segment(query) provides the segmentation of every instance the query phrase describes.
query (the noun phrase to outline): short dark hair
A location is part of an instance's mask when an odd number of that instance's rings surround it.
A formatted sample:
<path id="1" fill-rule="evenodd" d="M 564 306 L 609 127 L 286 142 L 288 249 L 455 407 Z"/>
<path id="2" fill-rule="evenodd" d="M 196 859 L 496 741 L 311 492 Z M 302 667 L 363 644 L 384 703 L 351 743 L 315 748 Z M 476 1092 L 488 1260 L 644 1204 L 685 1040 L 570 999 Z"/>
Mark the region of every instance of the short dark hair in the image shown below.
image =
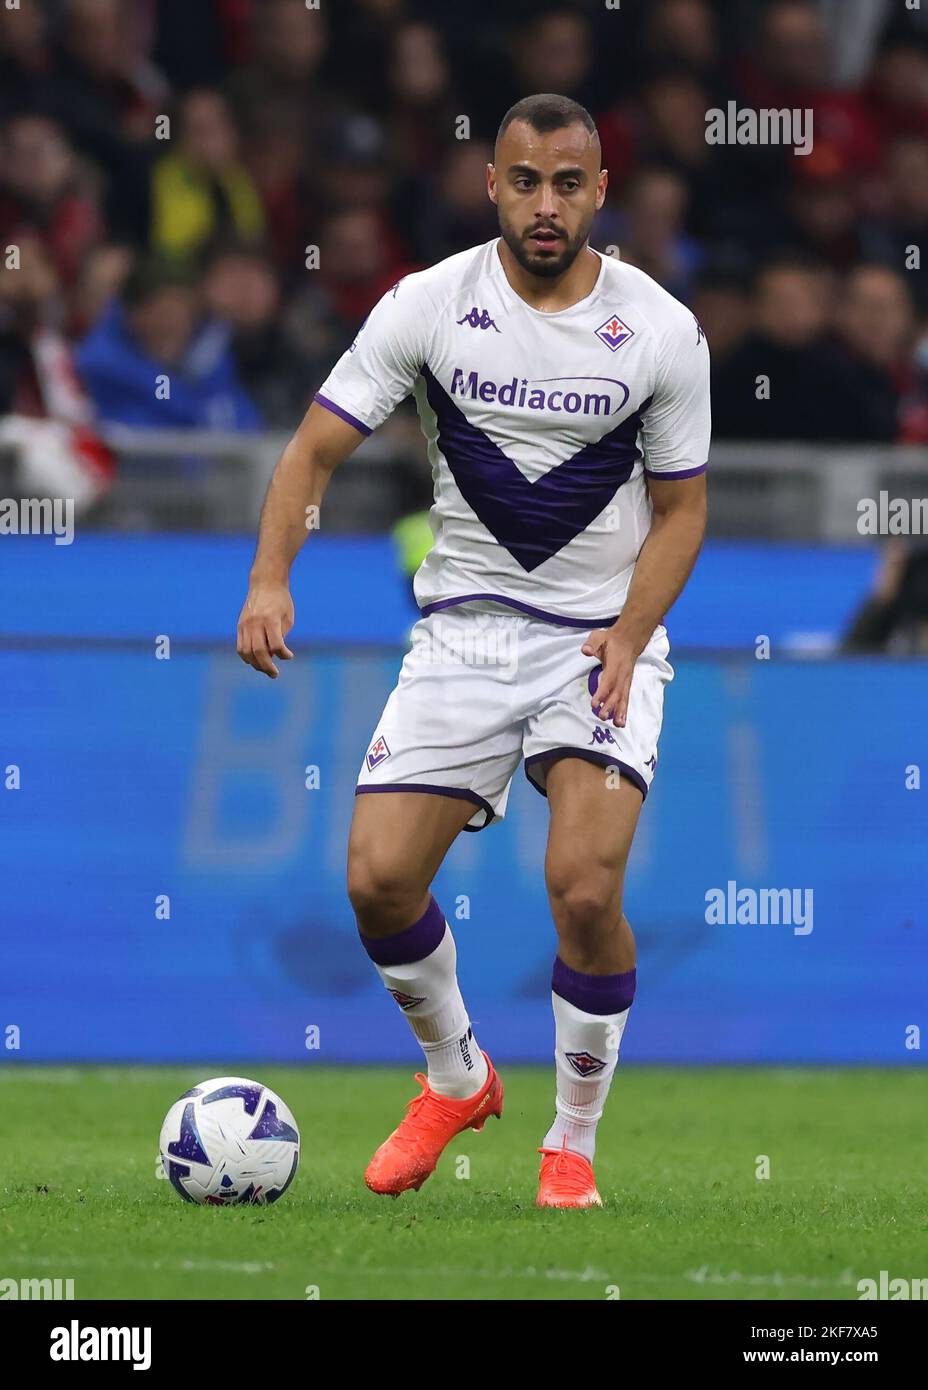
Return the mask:
<path id="1" fill-rule="evenodd" d="M 587 109 L 579 103 L 568 97 L 550 93 L 542 93 L 526 97 L 515 103 L 503 117 L 496 136 L 497 144 L 513 121 L 524 121 L 539 133 L 547 133 L 577 123 L 582 124 L 589 133 L 598 138 L 598 133 L 595 122 Z"/>

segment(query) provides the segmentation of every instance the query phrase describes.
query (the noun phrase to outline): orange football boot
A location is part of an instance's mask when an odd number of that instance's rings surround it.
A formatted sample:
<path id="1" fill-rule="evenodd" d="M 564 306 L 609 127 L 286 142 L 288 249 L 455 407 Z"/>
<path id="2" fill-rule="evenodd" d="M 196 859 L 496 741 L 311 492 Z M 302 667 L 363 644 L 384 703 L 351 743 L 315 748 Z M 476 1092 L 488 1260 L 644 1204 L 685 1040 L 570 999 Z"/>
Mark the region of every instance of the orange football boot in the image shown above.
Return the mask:
<path id="1" fill-rule="evenodd" d="M 418 1190 L 434 1170 L 443 1150 L 455 1135 L 468 1128 L 480 1131 L 491 1114 L 501 1118 L 504 1094 L 503 1086 L 488 1056 L 484 1053 L 488 1068 L 488 1077 L 482 1089 L 472 1097 L 456 1099 L 439 1095 L 430 1088 L 427 1077 L 419 1072 L 415 1078 L 422 1087 L 422 1093 L 407 1104 L 407 1112 L 400 1124 L 374 1154 L 365 1173 L 365 1183 L 374 1192 L 395 1196 L 409 1189 Z"/>
<path id="2" fill-rule="evenodd" d="M 584 1155 L 563 1148 L 559 1149 L 541 1148 L 537 1151 L 543 1155 L 540 1168 L 538 1193 L 536 1199 L 536 1207 L 572 1208 L 602 1206 L 602 1201 L 596 1187 L 592 1164 Z"/>

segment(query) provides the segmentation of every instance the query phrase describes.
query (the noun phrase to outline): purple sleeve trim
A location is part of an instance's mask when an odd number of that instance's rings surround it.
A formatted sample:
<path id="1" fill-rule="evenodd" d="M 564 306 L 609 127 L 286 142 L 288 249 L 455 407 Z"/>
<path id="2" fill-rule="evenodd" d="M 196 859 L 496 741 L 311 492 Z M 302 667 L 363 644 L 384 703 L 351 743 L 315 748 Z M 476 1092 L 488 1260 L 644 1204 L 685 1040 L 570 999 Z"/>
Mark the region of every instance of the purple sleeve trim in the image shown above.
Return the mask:
<path id="1" fill-rule="evenodd" d="M 367 437 L 374 431 L 348 412 L 317 391 L 313 399 Z"/>
<path id="2" fill-rule="evenodd" d="M 585 1012 L 601 1016 L 622 1013 L 630 1007 L 634 999 L 636 988 L 636 969 L 613 975 L 595 976 L 576 971 L 566 965 L 558 955 L 554 963 L 552 978 L 552 989 L 557 995 Z"/>
<path id="3" fill-rule="evenodd" d="M 443 914 L 434 897 L 430 897 L 429 906 L 421 918 L 406 929 L 386 938 L 372 938 L 360 933 L 362 943 L 369 957 L 378 965 L 387 966 L 415 963 L 430 955 L 440 944 L 447 928 Z"/>
<path id="4" fill-rule="evenodd" d="M 645 474 L 649 477 L 661 480 L 680 480 L 693 477 L 705 472 L 708 465 L 704 464 L 694 468 L 676 471 L 656 471 L 645 468 Z"/>
<path id="5" fill-rule="evenodd" d="M 649 789 L 648 784 L 639 772 L 628 764 L 613 756 L 590 749 L 569 747 L 556 748 L 533 755 L 524 761 L 525 773 L 532 786 L 546 797 L 548 792 L 532 775 L 530 770 L 534 764 L 544 760 L 553 761 L 568 757 L 573 757 L 605 767 L 614 767 L 640 791 L 645 799 Z"/>

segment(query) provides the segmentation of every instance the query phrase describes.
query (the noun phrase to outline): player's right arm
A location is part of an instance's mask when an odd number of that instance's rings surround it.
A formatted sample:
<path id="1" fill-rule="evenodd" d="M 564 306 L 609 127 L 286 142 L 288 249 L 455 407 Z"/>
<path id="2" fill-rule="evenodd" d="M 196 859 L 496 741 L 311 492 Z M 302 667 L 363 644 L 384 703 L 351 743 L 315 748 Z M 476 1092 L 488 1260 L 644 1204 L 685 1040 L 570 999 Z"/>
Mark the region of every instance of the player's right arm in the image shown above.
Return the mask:
<path id="1" fill-rule="evenodd" d="M 237 649 L 244 662 L 274 679 L 279 673 L 273 657 L 292 659 L 285 641 L 295 619 L 289 584 L 290 567 L 315 520 L 334 468 L 386 419 L 400 401 L 409 394 L 424 360 L 431 319 L 415 274 L 398 283 L 376 304 L 351 347 L 344 353 L 319 391 L 297 432 L 286 447 L 272 477 L 261 516 L 257 550 L 250 576 L 249 591 L 239 619 Z"/>
<path id="2" fill-rule="evenodd" d="M 238 621 L 237 650 L 243 661 L 274 679 L 279 673 L 273 658 L 292 659 L 285 641 L 295 619 L 289 584 L 290 567 L 313 525 L 334 468 L 354 451 L 366 435 L 325 407 L 314 401 L 282 454 L 271 479 L 261 515 L 256 555 L 250 574 L 248 593 Z"/>

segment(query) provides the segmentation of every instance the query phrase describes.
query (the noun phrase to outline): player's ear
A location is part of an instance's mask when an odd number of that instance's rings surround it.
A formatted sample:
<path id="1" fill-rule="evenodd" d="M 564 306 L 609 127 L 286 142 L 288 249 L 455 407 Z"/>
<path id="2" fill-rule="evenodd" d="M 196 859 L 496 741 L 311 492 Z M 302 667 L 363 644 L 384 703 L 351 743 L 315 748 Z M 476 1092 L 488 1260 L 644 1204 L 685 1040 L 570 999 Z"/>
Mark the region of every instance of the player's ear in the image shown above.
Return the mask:
<path id="1" fill-rule="evenodd" d="M 496 174 L 495 167 L 492 163 L 488 163 L 487 168 L 487 189 L 489 200 L 495 204 L 497 202 L 496 185 Z"/>
<path id="2" fill-rule="evenodd" d="M 608 185 L 608 170 L 602 169 L 599 175 L 596 198 L 596 211 L 600 210 L 603 206 Z"/>

